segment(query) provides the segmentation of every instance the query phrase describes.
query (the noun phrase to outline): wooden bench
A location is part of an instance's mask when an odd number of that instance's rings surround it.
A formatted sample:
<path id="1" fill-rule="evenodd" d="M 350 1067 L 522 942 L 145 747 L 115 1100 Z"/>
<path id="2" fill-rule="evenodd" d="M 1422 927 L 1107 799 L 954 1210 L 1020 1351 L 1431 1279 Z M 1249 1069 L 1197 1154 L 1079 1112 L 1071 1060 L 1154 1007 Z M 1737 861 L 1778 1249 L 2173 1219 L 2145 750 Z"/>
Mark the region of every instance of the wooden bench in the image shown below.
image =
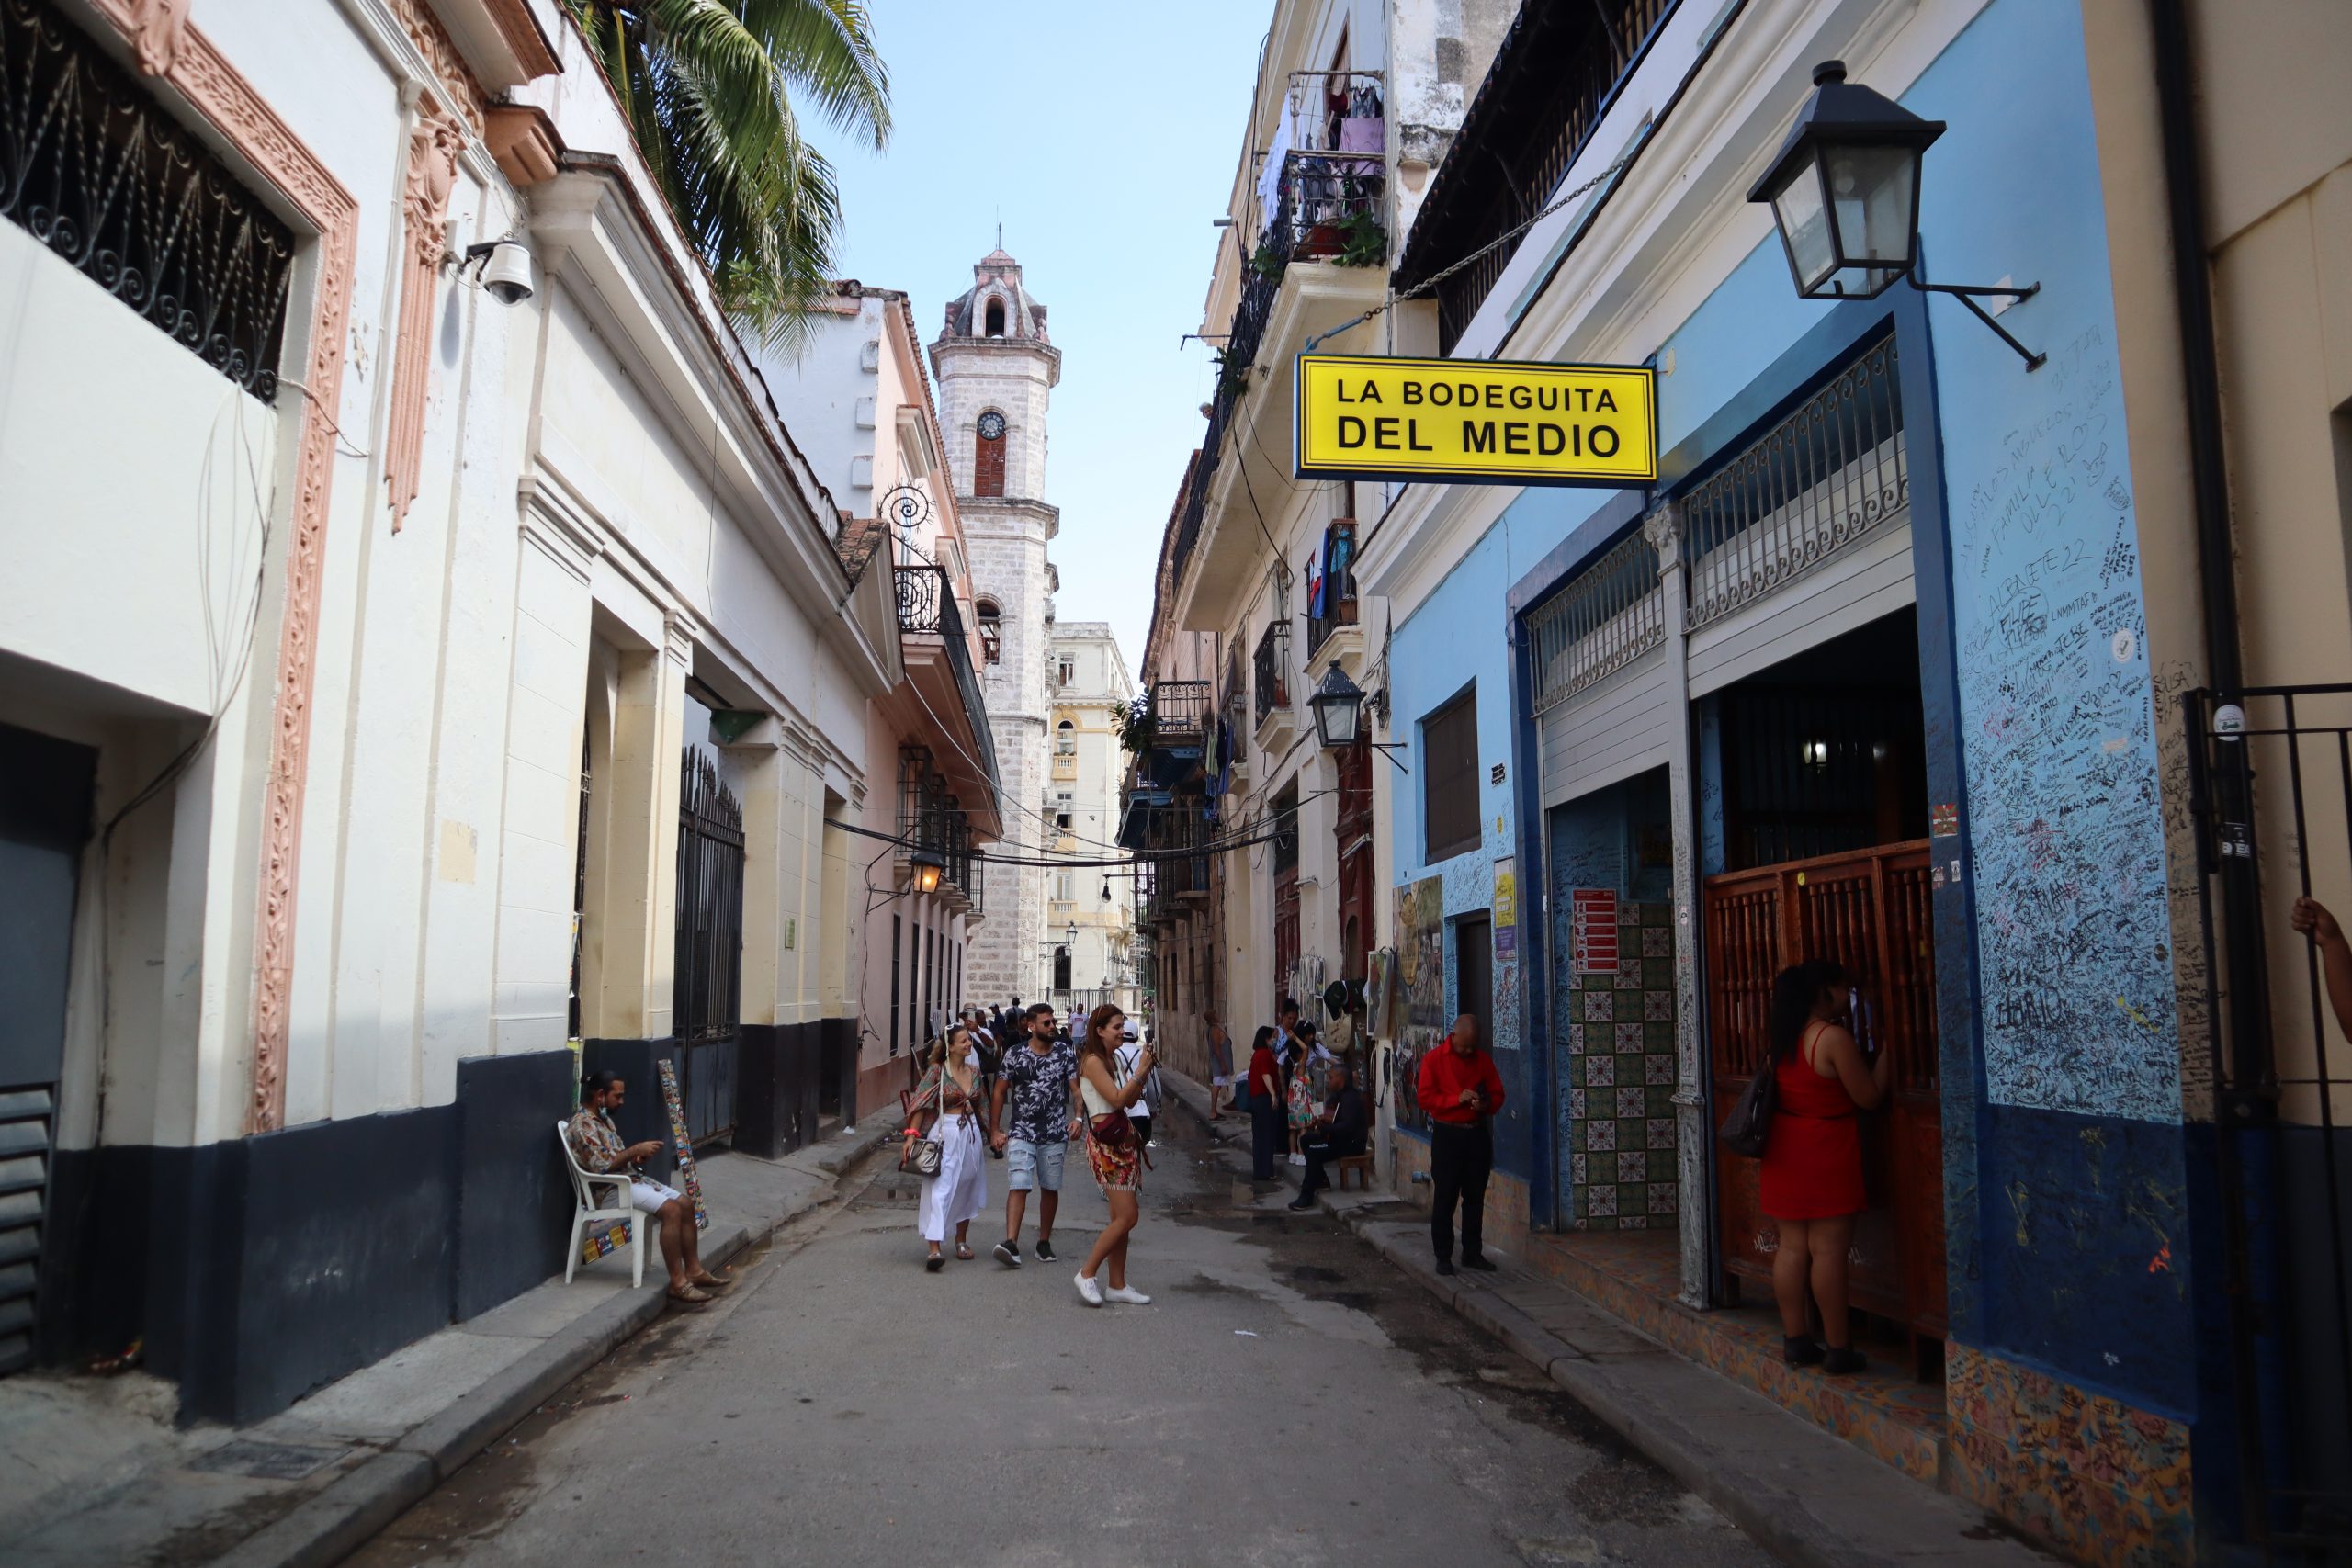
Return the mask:
<path id="1" fill-rule="evenodd" d="M 1350 1173 L 1353 1171 L 1360 1179 L 1360 1190 L 1370 1192 L 1374 1173 L 1374 1155 L 1368 1150 L 1364 1153 L 1340 1157 L 1331 1163 L 1334 1173 L 1334 1190 L 1347 1191 Z"/>

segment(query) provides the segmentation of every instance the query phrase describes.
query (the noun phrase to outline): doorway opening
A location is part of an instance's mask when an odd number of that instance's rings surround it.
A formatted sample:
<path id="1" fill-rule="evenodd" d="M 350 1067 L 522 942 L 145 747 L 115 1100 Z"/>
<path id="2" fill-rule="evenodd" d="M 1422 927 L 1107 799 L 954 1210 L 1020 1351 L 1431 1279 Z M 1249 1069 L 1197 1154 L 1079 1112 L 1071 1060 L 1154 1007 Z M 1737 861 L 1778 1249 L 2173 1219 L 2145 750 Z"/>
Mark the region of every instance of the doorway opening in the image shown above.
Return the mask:
<path id="1" fill-rule="evenodd" d="M 1906 1343 L 1917 1376 L 1939 1381 L 1946 1320 L 1943 1174 L 1925 748 L 1915 612 L 1908 607 L 1807 649 L 1713 694 L 1700 712 L 1702 818 L 1707 989 L 1705 1003 L 1713 1119 L 1719 1125 L 1753 1074 L 1770 1067 L 1768 1023 L 1773 978 L 1781 968 L 1816 957 L 1837 960 L 1855 976 L 1854 1031 L 1866 1049 L 1892 1053 L 1891 1095 L 1862 1121 L 1867 1209 L 1857 1223 L 1850 1269 L 1851 1303 Z M 1736 1303 L 1744 1283 L 1768 1294 L 1778 1227 L 1758 1207 L 1758 1161 L 1724 1157 L 1717 1162 L 1715 1241 L 1721 1298 Z"/>

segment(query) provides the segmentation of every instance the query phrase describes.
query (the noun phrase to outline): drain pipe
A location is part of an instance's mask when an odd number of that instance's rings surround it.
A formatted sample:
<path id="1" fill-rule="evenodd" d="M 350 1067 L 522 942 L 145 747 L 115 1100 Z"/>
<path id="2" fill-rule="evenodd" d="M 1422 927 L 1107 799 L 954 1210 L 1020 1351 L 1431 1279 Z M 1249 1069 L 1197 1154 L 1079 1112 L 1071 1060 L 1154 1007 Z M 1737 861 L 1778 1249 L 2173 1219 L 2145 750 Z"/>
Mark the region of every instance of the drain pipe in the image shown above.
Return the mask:
<path id="1" fill-rule="evenodd" d="M 2294 1452 L 2287 1432 L 2288 1393 L 2281 1339 L 2273 1327 L 2279 1299 L 2279 1260 L 2273 1241 L 2256 1236 L 2258 1216 L 2271 1238 L 2283 1217 L 2271 1130 L 2278 1119 L 2257 863 L 2252 852 L 2252 770 L 2245 740 L 2222 743 L 2211 772 L 2220 841 L 2199 846 L 2200 864 L 2219 863 L 2224 927 L 2222 959 L 2228 998 L 2227 1082 L 2216 1086 L 2214 1168 L 2222 1217 L 2222 1269 L 2230 1345 L 2225 1356 L 2238 1471 L 2237 1527 L 2252 1542 L 2267 1543 L 2278 1522 L 2270 1455 Z M 2209 685 L 2217 706 L 2242 702 L 2244 676 L 2202 187 L 2198 155 L 2187 0 L 2148 0 L 2174 262 Z"/>
<path id="2" fill-rule="evenodd" d="M 2182 360 L 2208 682 L 2218 705 L 2239 702 L 2244 678 L 2201 177 L 2199 165 L 2186 0 L 2149 0 Z M 2226 842 L 2219 858 L 2226 927 L 2223 960 L 2230 1003 L 2229 1088 L 2216 1110 L 2238 1126 L 2269 1122 L 2276 1111 L 2256 860 L 2230 852 Z M 2247 825 L 2240 844 L 2250 844 L 2250 773 L 2239 742 L 2230 761 L 2214 769 L 2215 803 L 2222 823 Z"/>

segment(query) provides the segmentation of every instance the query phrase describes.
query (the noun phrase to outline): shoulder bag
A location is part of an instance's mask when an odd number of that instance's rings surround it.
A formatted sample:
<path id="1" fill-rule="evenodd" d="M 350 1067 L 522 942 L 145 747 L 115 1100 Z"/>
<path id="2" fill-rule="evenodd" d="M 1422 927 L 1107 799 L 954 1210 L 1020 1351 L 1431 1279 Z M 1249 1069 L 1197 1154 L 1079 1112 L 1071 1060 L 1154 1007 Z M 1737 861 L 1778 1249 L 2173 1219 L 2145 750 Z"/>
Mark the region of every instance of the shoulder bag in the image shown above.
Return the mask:
<path id="1" fill-rule="evenodd" d="M 917 1139 L 910 1154 L 902 1152 L 899 1166 L 899 1171 L 928 1179 L 937 1177 L 942 1168 L 944 1144 L 934 1134 L 939 1121 L 944 1121 L 947 1067 L 944 1061 L 941 1066 L 938 1114 L 932 1133 Z M 908 1092 L 906 1112 L 910 1117 L 917 1108 L 911 1103 L 912 1091 Z"/>

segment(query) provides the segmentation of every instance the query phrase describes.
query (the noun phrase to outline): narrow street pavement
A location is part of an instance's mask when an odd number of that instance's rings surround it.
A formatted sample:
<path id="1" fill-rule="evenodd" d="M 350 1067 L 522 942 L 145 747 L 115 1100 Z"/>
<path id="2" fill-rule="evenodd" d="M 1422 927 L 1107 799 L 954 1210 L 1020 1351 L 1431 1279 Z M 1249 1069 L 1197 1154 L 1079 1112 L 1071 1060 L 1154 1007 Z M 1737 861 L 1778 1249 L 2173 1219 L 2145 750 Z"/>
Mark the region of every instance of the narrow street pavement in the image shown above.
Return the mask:
<path id="1" fill-rule="evenodd" d="M 362 1565 L 566 1563 L 592 1540 L 599 1557 L 729 1564 L 957 1562 L 1044 1564 L 1748 1564 L 1770 1561 L 1717 1513 L 1635 1454 L 1549 1382 L 1466 1325 L 1324 1214 L 1289 1215 L 1203 1161 L 1206 1138 L 1191 1125 L 1162 1125 L 1131 1276 L 1154 1304 L 1088 1310 L 1069 1278 L 1104 1209 L 1090 1181 L 1072 1181 L 1056 1238 L 1064 1258 L 1008 1272 L 986 1256 L 1001 1224 L 1001 1162 L 990 1162 L 991 1209 L 973 1227 L 979 1260 L 923 1273 L 910 1186 L 877 1158 L 845 1204 L 813 1214 L 741 1260 L 732 1298 L 694 1315 L 673 1312 L 503 1438 L 353 1559 Z"/>

